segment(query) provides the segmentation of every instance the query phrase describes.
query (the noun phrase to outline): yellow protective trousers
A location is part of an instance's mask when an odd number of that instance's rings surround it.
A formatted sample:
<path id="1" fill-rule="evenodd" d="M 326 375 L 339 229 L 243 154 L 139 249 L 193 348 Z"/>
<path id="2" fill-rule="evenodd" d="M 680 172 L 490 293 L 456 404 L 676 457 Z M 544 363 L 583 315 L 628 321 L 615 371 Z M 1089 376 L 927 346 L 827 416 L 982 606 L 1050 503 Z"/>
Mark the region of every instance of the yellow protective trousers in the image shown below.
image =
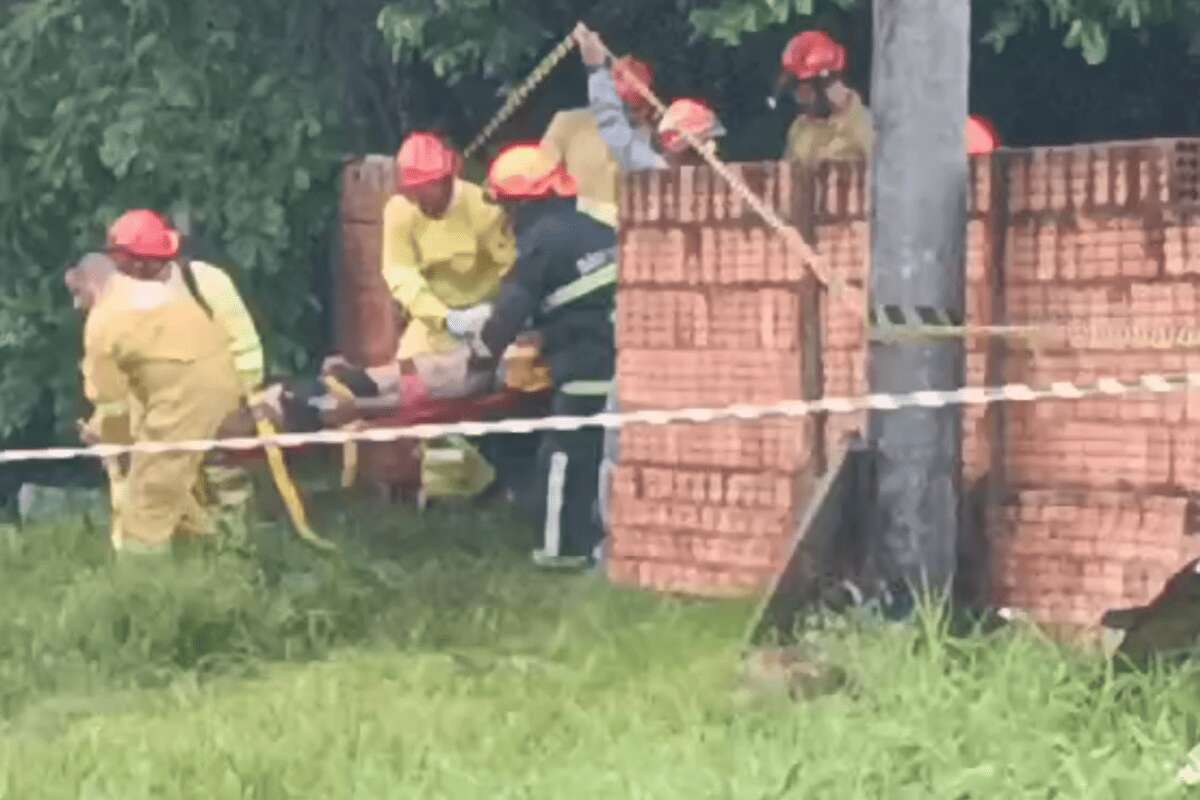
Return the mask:
<path id="1" fill-rule="evenodd" d="M 120 546 L 153 550 L 166 547 L 174 535 L 212 535 L 216 533 L 212 518 L 201 506 L 196 491 L 205 457 L 203 453 L 177 452 L 173 453 L 133 453 L 130 457 L 130 467 L 123 486 L 118 486 Z M 240 389 L 227 352 L 223 352 L 188 364 L 164 363 L 145 365 L 146 379 L 162 389 L 155 392 L 150 406 L 142 411 L 134 436 L 139 441 L 169 442 L 212 438 L 225 418 L 236 408 L 240 397 Z"/>

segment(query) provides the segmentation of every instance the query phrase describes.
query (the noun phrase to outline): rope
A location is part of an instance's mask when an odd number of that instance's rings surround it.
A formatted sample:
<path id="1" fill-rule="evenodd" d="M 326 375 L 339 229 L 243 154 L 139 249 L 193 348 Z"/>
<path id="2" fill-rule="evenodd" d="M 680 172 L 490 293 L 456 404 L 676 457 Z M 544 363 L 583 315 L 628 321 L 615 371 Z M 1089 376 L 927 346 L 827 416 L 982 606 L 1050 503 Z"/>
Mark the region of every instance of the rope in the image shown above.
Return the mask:
<path id="1" fill-rule="evenodd" d="M 526 79 L 515 89 L 509 93 L 502 107 L 463 151 L 464 158 L 469 158 L 482 147 L 501 125 L 509 119 L 528 98 L 531 94 L 571 52 L 577 46 L 572 34 L 564 39 L 534 68 Z"/>
<path id="2" fill-rule="evenodd" d="M 866 318 L 866 295 L 862 290 L 852 287 L 839 275 L 830 269 L 824 257 L 792 226 L 788 224 L 727 165 L 690 132 L 680 131 L 682 137 L 770 228 L 790 242 L 800 253 L 819 282 L 829 289 L 833 300 L 849 304 L 856 297 L 862 301 L 857 309 Z M 1077 331 L 1083 327 L 1052 323 L 1048 325 L 977 325 L 937 326 L 917 324 L 871 327 L 871 338 L 881 341 L 921 338 L 961 338 L 984 337 L 1039 340 L 1068 330 Z M 562 40 L 509 96 L 503 106 L 464 152 L 468 156 L 476 151 L 528 98 L 532 92 L 577 45 L 572 33 Z M 1146 344 L 1157 349 L 1166 340 L 1200 346 L 1200 335 L 1192 328 L 1156 329 L 1124 325 L 1093 325 L 1088 328 L 1089 339 L 1110 339 L 1127 345 Z M 662 116 L 668 106 L 634 74 L 625 74 L 625 81 Z M 617 57 L 604 45 L 604 54 L 611 64 Z"/>
<path id="3" fill-rule="evenodd" d="M 754 193 L 752 189 L 692 133 L 680 129 L 681 136 L 688 144 L 762 219 L 766 224 L 796 247 L 819 282 L 829 288 L 835 300 L 848 302 L 852 294 L 843 278 L 830 270 L 824 258 L 807 242 L 796 228 L 784 222 L 764 200 Z M 665 114 L 667 107 L 653 91 L 634 74 L 627 72 L 622 76 L 638 94 L 655 108 L 659 115 Z M 614 54 L 602 43 L 606 57 L 610 63 L 616 60 Z"/>

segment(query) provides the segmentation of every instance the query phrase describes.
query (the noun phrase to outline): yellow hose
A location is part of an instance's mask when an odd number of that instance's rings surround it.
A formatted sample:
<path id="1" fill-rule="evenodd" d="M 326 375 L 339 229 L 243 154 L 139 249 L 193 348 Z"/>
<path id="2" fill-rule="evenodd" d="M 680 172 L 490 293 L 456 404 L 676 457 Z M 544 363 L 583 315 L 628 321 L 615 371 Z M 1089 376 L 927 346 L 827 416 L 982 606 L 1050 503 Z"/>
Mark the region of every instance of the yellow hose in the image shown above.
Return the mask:
<path id="1" fill-rule="evenodd" d="M 358 449 L 357 442 L 349 441 L 343 444 L 342 489 L 350 489 L 356 481 L 358 468 Z M 332 376 L 324 376 L 322 379 L 330 391 L 341 400 L 353 401 L 356 397 L 345 385 Z M 357 431 L 363 428 L 362 422 L 354 422 L 342 427 L 346 430 Z"/>

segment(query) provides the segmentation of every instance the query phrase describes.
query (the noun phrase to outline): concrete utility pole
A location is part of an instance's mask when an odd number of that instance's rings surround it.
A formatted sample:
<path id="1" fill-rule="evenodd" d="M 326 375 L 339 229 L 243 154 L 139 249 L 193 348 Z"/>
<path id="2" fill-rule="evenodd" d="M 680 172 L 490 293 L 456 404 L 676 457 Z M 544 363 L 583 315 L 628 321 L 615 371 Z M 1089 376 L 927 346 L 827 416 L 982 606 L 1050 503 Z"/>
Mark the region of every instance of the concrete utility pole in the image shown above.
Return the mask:
<path id="1" fill-rule="evenodd" d="M 872 168 L 871 305 L 928 306 L 949 311 L 961 319 L 965 302 L 966 157 L 964 135 L 967 113 L 970 21 L 970 3 L 960 0 L 876 0 L 873 5 L 873 51 L 871 103 L 876 135 Z M 917 590 L 948 591 L 953 577 L 961 518 L 961 408 L 909 409 L 872 413 L 868 435 L 876 454 L 876 501 L 871 529 L 872 563 L 883 579 L 909 581 Z M 965 356 L 962 340 L 915 340 L 870 344 L 868 374 L 871 391 L 888 393 L 961 388 L 964 382 Z"/>

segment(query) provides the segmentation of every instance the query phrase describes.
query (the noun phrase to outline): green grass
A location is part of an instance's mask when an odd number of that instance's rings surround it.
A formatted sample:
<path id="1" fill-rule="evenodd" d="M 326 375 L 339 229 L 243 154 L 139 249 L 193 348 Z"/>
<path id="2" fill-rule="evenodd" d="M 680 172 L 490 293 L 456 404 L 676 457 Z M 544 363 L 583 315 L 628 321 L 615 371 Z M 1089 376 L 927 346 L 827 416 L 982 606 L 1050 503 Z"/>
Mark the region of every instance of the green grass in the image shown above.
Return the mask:
<path id="1" fill-rule="evenodd" d="M 1109 681 L 1097 657 L 1057 646 L 1025 630 L 974 639 L 949 639 L 928 628 L 853 622 L 816 636 L 818 646 L 849 671 L 853 684 L 842 692 L 798 705 L 736 693 L 737 651 L 751 605 L 689 602 L 612 589 L 596 578 L 542 576 L 526 567 L 525 529 L 502 512 L 445 511 L 420 517 L 358 501 L 350 513 L 323 501 L 322 532 L 337 530 L 349 553 L 343 561 L 323 559 L 297 546 L 280 526 L 262 530 L 258 559 L 193 557 L 148 574 L 110 565 L 101 535 L 70 524 L 24 532 L 0 545 L 0 793 L 4 800 L 187 798 L 778 798 L 1141 798 L 1182 796 L 1172 777 L 1197 737 L 1198 681 L 1188 671 Z"/>

